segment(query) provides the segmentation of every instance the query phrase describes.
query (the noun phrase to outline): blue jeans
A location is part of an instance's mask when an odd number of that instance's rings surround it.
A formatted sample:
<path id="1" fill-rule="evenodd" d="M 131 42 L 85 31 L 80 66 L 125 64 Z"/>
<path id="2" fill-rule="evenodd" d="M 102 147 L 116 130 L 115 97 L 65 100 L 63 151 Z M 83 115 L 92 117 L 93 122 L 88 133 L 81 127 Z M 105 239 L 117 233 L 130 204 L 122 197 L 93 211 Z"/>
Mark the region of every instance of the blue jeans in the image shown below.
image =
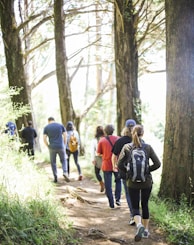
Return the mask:
<path id="1" fill-rule="evenodd" d="M 68 174 L 70 173 L 70 156 L 72 153 L 74 160 L 74 162 L 77 168 L 78 172 L 79 175 L 83 174 L 81 173 L 81 169 L 79 164 L 78 161 L 78 157 L 79 153 L 78 150 L 74 152 L 70 152 L 67 148 L 66 152 L 68 156 L 67 162 Z"/>
<path id="2" fill-rule="evenodd" d="M 50 158 L 52 170 L 54 177 L 55 178 L 57 178 L 57 172 L 56 159 L 57 155 L 59 156 L 61 164 L 62 164 L 62 167 L 63 173 L 67 173 L 67 165 L 65 151 L 62 147 L 62 149 L 57 149 L 49 148 Z"/>
<path id="3" fill-rule="evenodd" d="M 122 179 L 123 184 L 126 198 L 127 202 L 130 212 L 130 217 L 133 217 L 133 211 L 131 201 L 129 194 L 129 193 L 126 181 L 125 179 Z"/>
<path id="4" fill-rule="evenodd" d="M 107 196 L 109 202 L 109 206 L 112 208 L 114 208 L 114 200 L 112 190 L 112 174 L 114 175 L 115 179 L 115 199 L 116 201 L 120 201 L 121 195 L 121 180 L 118 175 L 118 172 L 106 171 L 102 172 L 104 173 L 104 180 L 106 192 L 106 196 Z"/>

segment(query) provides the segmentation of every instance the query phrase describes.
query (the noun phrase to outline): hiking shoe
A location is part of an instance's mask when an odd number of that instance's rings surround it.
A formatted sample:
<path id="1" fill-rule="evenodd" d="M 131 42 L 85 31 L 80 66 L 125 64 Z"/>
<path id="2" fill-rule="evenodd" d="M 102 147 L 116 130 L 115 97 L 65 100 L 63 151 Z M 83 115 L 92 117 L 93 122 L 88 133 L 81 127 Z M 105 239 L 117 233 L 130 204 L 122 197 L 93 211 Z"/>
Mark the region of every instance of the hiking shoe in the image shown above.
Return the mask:
<path id="1" fill-rule="evenodd" d="M 147 230 L 144 230 L 143 235 L 142 233 L 142 238 L 148 238 L 150 234 Z"/>
<path id="2" fill-rule="evenodd" d="M 120 201 L 116 201 L 116 205 L 118 206 L 122 206 L 121 205 Z"/>
<path id="3" fill-rule="evenodd" d="M 137 231 L 134 239 L 136 242 L 141 240 L 142 236 L 142 234 L 143 234 L 145 229 L 143 225 L 141 224 L 139 224 L 137 228 Z"/>
<path id="4" fill-rule="evenodd" d="M 63 174 L 63 175 L 66 182 L 70 182 L 70 180 L 66 173 Z"/>
<path id="5" fill-rule="evenodd" d="M 57 183 L 58 181 L 56 176 L 54 179 L 54 183 Z"/>
<path id="6" fill-rule="evenodd" d="M 129 225 L 132 225 L 130 226 L 135 225 L 135 222 L 132 216 L 129 221 Z"/>
<path id="7" fill-rule="evenodd" d="M 82 181 L 83 177 L 81 174 L 78 179 L 80 181 Z"/>

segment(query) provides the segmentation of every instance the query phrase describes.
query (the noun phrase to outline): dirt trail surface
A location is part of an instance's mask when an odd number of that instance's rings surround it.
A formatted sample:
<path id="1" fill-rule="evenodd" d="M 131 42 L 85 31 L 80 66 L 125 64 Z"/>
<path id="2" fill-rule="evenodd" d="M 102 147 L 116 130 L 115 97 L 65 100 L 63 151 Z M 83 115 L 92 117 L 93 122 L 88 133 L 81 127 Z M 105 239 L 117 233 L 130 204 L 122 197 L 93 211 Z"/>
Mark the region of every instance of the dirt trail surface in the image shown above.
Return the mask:
<path id="1" fill-rule="evenodd" d="M 64 208 L 64 214 L 66 214 L 72 222 L 74 227 L 77 232 L 77 235 L 80 239 L 80 244 L 89 245 L 110 245 L 127 244 L 131 245 L 136 244 L 143 245 L 167 245 L 164 235 L 152 221 L 150 223 L 150 235 L 148 239 L 142 238 L 140 242 L 135 242 L 134 237 L 137 227 L 128 225 L 129 219 L 129 210 L 124 195 L 122 195 L 120 207 L 111 210 L 108 206 L 108 200 L 104 193 L 100 193 L 99 184 L 84 176 L 82 181 L 78 181 L 77 173 L 72 173 L 70 177 L 71 181 L 67 183 L 62 176 L 59 179 L 57 184 L 55 184 L 56 188 L 56 197 L 62 204 Z M 53 180 L 50 165 L 43 165 L 51 181 Z"/>

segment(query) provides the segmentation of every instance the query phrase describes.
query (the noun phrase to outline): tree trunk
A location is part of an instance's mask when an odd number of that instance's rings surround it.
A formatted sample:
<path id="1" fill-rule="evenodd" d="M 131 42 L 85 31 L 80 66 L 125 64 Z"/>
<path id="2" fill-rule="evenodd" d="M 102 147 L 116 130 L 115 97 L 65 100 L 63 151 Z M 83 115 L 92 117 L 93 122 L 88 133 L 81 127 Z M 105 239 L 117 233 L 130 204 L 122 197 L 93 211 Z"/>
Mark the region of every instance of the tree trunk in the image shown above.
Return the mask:
<path id="1" fill-rule="evenodd" d="M 166 121 L 164 146 L 163 169 L 159 196 L 166 198 L 171 198 L 179 202 L 182 194 L 185 194 L 188 200 L 191 201 L 194 190 L 194 109 L 194 68 L 193 70 L 194 62 L 194 1 L 176 0 L 166 0 L 166 34 L 167 56 L 167 62 L 166 66 L 167 74 L 167 82 Z"/>
<path id="2" fill-rule="evenodd" d="M 67 67 L 66 47 L 65 44 L 65 30 L 63 6 L 63 0 L 55 0 L 54 3 L 54 16 L 55 36 L 56 58 L 56 71 L 58 86 L 59 96 L 60 108 L 61 116 L 63 124 L 67 124 L 67 121 L 71 120 L 75 122 L 75 113 L 73 109 L 71 92 L 70 81 L 68 74 Z"/>
<path id="3" fill-rule="evenodd" d="M 1 27 L 3 36 L 4 46 L 8 76 L 9 83 L 9 87 L 20 88 L 21 90 L 19 94 L 12 97 L 13 106 L 22 105 L 29 105 L 27 91 L 26 80 L 23 63 L 23 58 L 21 46 L 21 41 L 19 37 L 19 33 L 17 29 L 17 26 L 15 18 L 14 7 L 14 0 L 1 0 L 0 5 L 0 11 Z M 26 123 L 30 118 L 31 121 L 31 113 L 27 114 L 29 115 L 24 115 L 18 118 L 16 122 L 18 130 L 22 129 L 22 125 Z"/>
<path id="4" fill-rule="evenodd" d="M 115 0 L 115 60 L 116 72 L 117 94 L 117 111 L 118 119 L 117 117 L 118 127 L 118 132 L 120 132 L 125 123 L 125 119 L 131 118 L 135 119 L 137 122 L 141 122 L 141 117 L 140 106 L 139 102 L 140 102 L 139 96 L 137 76 L 138 76 L 138 54 L 136 36 L 136 27 L 134 21 L 132 0 Z"/>

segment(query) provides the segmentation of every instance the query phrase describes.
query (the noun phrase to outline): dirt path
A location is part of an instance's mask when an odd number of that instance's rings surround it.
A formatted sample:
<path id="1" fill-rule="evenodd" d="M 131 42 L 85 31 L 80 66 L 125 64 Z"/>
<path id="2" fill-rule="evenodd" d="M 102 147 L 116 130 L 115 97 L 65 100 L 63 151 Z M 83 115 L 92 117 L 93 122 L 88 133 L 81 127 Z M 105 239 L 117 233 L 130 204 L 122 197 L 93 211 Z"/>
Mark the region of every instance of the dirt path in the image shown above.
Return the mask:
<path id="1" fill-rule="evenodd" d="M 59 199 L 64 207 L 64 214 L 66 214 L 73 223 L 73 227 L 77 230 L 77 234 L 80 239 L 80 244 L 89 245 L 110 245 L 127 244 L 131 245 L 136 244 L 143 245 L 167 245 L 164 235 L 160 231 L 151 221 L 150 226 L 150 230 L 151 236 L 147 239 L 143 239 L 139 242 L 134 242 L 134 235 L 136 230 L 135 226 L 128 225 L 129 217 L 129 210 L 124 195 L 122 196 L 121 203 L 121 207 L 109 210 L 107 198 L 104 193 L 100 193 L 99 189 L 99 185 L 86 177 L 84 177 L 82 181 L 77 181 L 77 176 L 74 172 L 70 178 L 72 180 L 68 183 L 61 177 L 56 185 L 56 198 Z M 52 181 L 50 165 L 44 167 Z"/>

